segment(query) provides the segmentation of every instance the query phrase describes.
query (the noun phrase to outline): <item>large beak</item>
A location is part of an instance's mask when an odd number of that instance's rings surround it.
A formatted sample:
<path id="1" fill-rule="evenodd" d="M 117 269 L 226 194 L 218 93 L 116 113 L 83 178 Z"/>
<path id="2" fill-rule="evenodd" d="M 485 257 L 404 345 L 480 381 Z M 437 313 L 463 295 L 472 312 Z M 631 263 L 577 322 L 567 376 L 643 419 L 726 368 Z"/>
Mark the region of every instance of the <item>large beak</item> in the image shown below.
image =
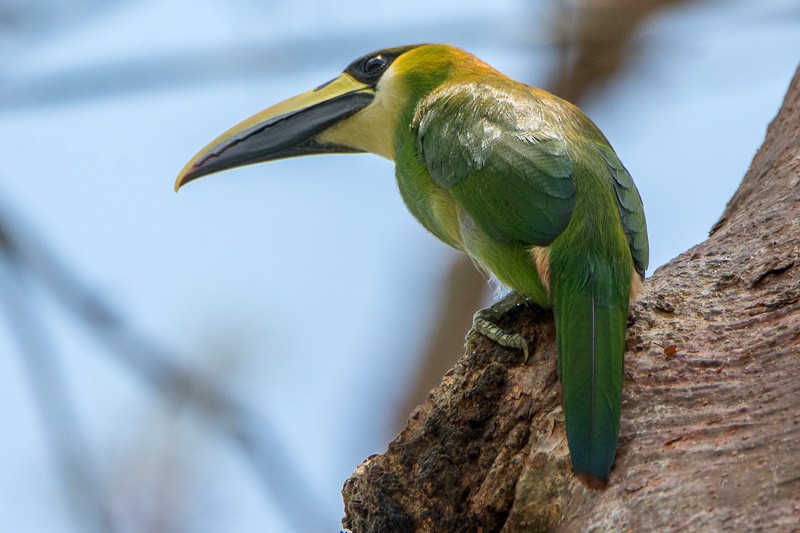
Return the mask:
<path id="1" fill-rule="evenodd" d="M 175 191 L 190 181 L 209 174 L 236 167 L 288 157 L 322 153 L 351 153 L 361 151 L 354 148 L 340 145 L 319 143 L 314 137 L 332 125 L 352 115 L 370 104 L 375 95 L 373 87 L 356 81 L 349 75 L 344 73 L 333 80 L 313 90 L 298 95 L 265 110 L 247 119 L 224 133 L 204 148 L 189 161 L 180 173 L 175 184 Z"/>

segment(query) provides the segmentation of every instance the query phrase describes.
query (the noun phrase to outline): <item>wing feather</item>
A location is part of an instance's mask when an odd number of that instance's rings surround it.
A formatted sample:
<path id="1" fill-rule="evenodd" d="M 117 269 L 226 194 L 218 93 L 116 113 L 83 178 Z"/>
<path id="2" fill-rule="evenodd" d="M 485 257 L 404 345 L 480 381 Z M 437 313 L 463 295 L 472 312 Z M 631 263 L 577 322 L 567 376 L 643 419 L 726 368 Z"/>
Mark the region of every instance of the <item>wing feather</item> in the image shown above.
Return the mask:
<path id="1" fill-rule="evenodd" d="M 566 227 L 571 217 L 576 195 L 572 162 L 568 156 L 564 140 L 557 135 L 537 127 L 544 120 L 538 120 L 540 113 L 523 99 L 514 99 L 512 94 L 476 88 L 469 84 L 460 84 L 457 88 L 437 95 L 436 99 L 428 104 L 419 122 L 418 148 L 433 179 L 440 186 L 448 189 L 459 204 L 481 229 L 497 242 L 518 241 L 539 246 L 549 245 Z"/>
<path id="2" fill-rule="evenodd" d="M 649 246 L 643 204 L 641 198 L 630 174 L 610 147 L 598 145 L 613 180 L 614 191 L 616 196 L 618 208 L 624 231 L 626 235 L 637 272 L 643 276 L 649 264 Z"/>

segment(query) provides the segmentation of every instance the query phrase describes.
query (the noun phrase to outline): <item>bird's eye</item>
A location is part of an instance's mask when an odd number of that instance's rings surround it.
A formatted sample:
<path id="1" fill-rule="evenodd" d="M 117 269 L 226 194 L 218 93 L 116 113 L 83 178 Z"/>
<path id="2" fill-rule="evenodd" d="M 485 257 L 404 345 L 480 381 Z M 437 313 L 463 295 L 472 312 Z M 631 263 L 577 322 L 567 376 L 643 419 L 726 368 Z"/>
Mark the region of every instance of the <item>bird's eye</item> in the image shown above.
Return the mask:
<path id="1" fill-rule="evenodd" d="M 364 74 L 368 76 L 372 76 L 376 75 L 382 71 L 388 64 L 388 60 L 382 55 L 377 55 L 367 59 L 364 63 L 362 69 Z"/>
<path id="2" fill-rule="evenodd" d="M 362 57 L 351 63 L 345 71 L 357 80 L 370 85 L 375 85 L 392 62 L 397 56 L 390 51 L 388 52 L 378 52 Z"/>

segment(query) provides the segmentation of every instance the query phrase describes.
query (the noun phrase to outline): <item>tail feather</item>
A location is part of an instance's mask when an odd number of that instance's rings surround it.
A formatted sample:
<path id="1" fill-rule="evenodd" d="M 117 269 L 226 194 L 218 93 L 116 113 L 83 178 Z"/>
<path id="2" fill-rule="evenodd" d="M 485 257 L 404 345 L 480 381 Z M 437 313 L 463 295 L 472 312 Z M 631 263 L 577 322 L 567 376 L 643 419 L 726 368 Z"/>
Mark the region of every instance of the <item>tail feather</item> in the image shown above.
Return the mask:
<path id="1" fill-rule="evenodd" d="M 559 359 L 559 375 L 562 385 L 567 436 L 573 470 L 592 484 L 601 485 L 607 481 L 616 453 L 620 419 L 625 333 L 630 275 L 626 283 L 606 261 L 597 260 L 578 268 L 559 269 L 562 274 L 554 277 L 551 287 L 557 332 Z"/>

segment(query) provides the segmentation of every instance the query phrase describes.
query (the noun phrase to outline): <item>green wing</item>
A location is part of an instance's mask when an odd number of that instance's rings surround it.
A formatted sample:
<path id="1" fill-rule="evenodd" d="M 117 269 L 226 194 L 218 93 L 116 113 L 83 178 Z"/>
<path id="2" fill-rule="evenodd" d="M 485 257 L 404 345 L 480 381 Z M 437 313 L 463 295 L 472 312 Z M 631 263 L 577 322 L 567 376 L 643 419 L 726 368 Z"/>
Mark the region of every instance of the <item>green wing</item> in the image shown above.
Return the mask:
<path id="1" fill-rule="evenodd" d="M 541 114 L 522 98 L 515 99 L 513 94 L 489 91 L 485 86 L 479 91 L 466 84 L 441 95 L 425 109 L 419 122 L 418 148 L 433 180 L 442 187 L 449 189 L 454 198 L 478 226 L 497 242 L 516 241 L 543 246 L 552 242 L 568 225 L 575 202 L 576 194 L 572 162 L 567 155 L 565 143 L 561 138 L 538 127 L 543 121 L 536 118 Z"/>
<path id="2" fill-rule="evenodd" d="M 606 146 L 598 145 L 610 173 L 613 178 L 613 184 L 622 225 L 628 241 L 636 270 L 643 276 L 648 266 L 649 260 L 649 248 L 644 210 L 640 195 L 630 175 L 612 149 Z"/>

